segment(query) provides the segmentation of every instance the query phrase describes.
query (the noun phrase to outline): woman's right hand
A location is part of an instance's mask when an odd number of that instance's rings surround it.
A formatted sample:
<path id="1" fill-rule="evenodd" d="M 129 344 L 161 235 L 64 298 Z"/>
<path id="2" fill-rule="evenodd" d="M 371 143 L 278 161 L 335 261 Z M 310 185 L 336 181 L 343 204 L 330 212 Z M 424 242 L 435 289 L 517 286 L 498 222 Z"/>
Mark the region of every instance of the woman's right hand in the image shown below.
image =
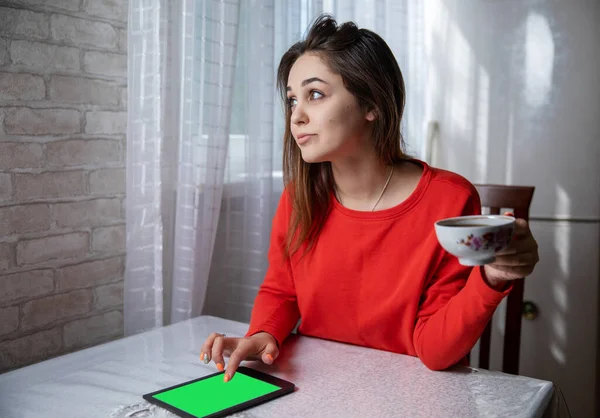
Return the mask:
<path id="1" fill-rule="evenodd" d="M 224 334 L 214 333 L 210 335 L 202 346 L 200 358 L 205 364 L 214 361 L 219 371 L 223 371 L 225 367 L 224 355 L 230 358 L 225 372 L 224 381 L 227 382 L 232 379 L 241 362 L 245 360 L 260 360 L 267 364 L 272 364 L 279 354 L 277 342 L 273 336 L 265 332 L 260 332 L 249 337 L 237 338 L 226 337 Z"/>

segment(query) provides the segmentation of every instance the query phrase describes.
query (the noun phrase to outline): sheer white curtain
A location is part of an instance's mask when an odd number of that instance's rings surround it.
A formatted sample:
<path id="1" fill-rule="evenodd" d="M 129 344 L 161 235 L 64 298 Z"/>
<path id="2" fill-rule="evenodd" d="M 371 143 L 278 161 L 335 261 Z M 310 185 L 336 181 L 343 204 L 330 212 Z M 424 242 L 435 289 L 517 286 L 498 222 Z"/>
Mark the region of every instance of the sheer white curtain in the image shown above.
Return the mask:
<path id="1" fill-rule="evenodd" d="M 211 0 L 131 0 L 129 8 L 127 183 L 127 255 L 124 298 L 125 330 L 127 335 L 198 315 L 202 311 L 220 208 L 229 135 L 239 13 L 239 2 Z"/>
<path id="2" fill-rule="evenodd" d="M 276 90 L 275 74 L 280 57 L 292 44 L 300 39 L 315 16 L 322 12 L 329 12 L 340 22 L 351 20 L 380 34 L 390 44 L 403 72 L 407 88 L 407 103 L 403 131 L 411 154 L 417 156 L 423 141 L 423 77 L 425 73 L 422 40 L 422 5 L 420 0 L 174 0 L 130 0 L 129 19 L 127 211 L 127 260 L 125 276 L 125 329 L 128 334 L 186 319 L 202 313 L 244 321 L 249 320 L 253 301 L 266 269 L 272 215 L 283 187 L 281 171 L 283 112 Z"/>

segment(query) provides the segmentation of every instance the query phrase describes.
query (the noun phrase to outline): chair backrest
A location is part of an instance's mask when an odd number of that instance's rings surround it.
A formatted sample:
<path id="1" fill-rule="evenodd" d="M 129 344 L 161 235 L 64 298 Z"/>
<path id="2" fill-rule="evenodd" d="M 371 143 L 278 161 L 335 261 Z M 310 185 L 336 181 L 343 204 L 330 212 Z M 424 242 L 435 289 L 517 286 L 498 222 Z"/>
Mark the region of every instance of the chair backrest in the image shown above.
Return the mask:
<path id="1" fill-rule="evenodd" d="M 514 213 L 515 217 L 529 221 L 529 211 L 535 187 L 524 186 L 491 185 L 481 184 L 475 184 L 480 196 L 482 208 L 489 208 L 490 214 L 500 214 L 500 210 L 508 209 Z M 521 325 L 524 285 L 524 279 L 517 279 L 512 290 L 507 297 L 502 369 L 504 373 L 518 374 L 521 331 Z M 480 339 L 479 367 L 489 369 L 491 333 L 491 320 Z"/>

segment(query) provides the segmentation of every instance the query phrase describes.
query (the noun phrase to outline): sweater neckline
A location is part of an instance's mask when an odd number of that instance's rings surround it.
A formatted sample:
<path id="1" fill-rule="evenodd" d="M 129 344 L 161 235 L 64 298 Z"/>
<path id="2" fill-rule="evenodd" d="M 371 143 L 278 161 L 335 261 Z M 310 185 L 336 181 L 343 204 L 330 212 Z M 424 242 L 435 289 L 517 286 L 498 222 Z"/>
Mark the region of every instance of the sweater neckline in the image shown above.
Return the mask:
<path id="1" fill-rule="evenodd" d="M 387 209 L 372 211 L 361 211 L 350 209 L 340 204 L 332 190 L 330 197 L 333 203 L 333 209 L 347 216 L 354 218 L 369 220 L 393 218 L 404 214 L 417 204 L 424 194 L 430 182 L 432 171 L 428 164 L 420 160 L 411 158 L 406 160 L 419 165 L 424 169 L 415 189 L 406 199 L 397 205 Z"/>

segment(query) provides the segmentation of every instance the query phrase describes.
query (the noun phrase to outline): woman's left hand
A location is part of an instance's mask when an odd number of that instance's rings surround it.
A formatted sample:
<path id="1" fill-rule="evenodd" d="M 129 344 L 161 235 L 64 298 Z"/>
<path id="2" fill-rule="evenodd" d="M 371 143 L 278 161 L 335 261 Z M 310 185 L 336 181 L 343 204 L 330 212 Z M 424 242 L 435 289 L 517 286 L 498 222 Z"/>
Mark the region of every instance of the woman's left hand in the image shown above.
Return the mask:
<path id="1" fill-rule="evenodd" d="M 484 266 L 485 275 L 490 286 L 497 288 L 504 285 L 506 281 L 524 278 L 530 274 L 539 260 L 538 249 L 538 245 L 531 232 L 527 222 L 523 219 L 517 219 L 515 222 L 515 227 L 510 245 L 502 251 L 497 253 L 495 261 Z"/>

